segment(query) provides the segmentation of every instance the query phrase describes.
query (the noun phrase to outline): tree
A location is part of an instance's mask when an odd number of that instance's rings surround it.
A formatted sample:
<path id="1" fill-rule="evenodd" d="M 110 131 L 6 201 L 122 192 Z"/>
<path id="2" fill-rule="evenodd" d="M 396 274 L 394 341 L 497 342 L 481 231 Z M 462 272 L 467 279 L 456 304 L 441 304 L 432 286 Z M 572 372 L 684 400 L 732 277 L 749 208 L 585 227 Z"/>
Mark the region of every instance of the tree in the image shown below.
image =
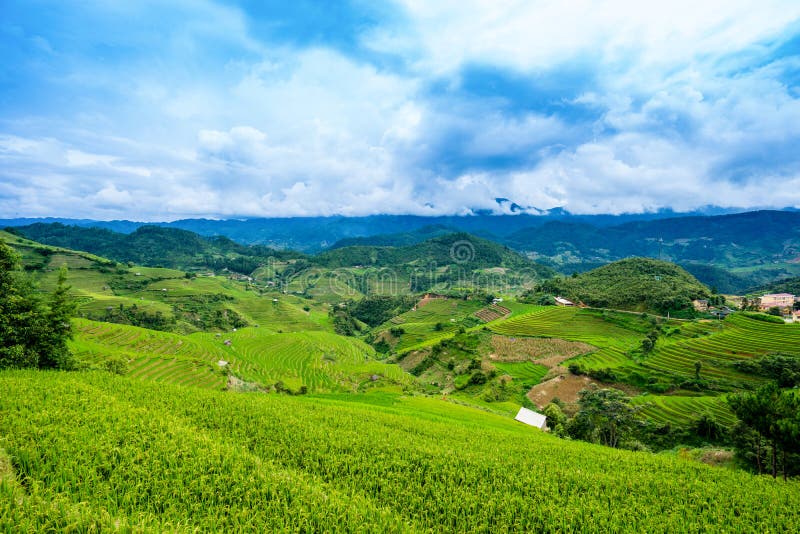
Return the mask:
<path id="1" fill-rule="evenodd" d="M 769 461 L 770 472 L 775 479 L 778 474 L 778 466 L 780 465 L 784 478 L 800 470 L 800 462 L 798 444 L 800 437 L 800 399 L 795 391 L 781 391 L 776 383 L 769 383 L 752 392 L 743 393 L 729 397 L 728 402 L 740 422 L 738 429 L 747 435 L 749 439 L 741 440 L 737 443 L 737 456 L 748 463 L 755 461 L 759 474 L 765 470 L 764 461 Z"/>
<path id="2" fill-rule="evenodd" d="M 70 317 L 75 308 L 69 297 L 65 270 L 60 272 L 58 286 L 51 298 L 49 307 L 45 305 L 36 293 L 30 280 L 19 271 L 19 256 L 7 245 L 0 240 L 0 368 L 20 368 L 29 367 L 64 368 L 70 365 L 69 351 L 66 343 L 71 335 Z"/>
<path id="3" fill-rule="evenodd" d="M 594 386 L 590 389 L 584 389 L 579 394 L 579 410 L 569 424 L 569 433 L 575 438 L 593 442 L 597 442 L 610 447 L 619 447 L 621 442 L 632 435 L 641 422 L 638 416 L 639 408 L 630 406 L 628 397 L 621 391 L 612 388 L 600 389 Z"/>
<path id="4" fill-rule="evenodd" d="M 49 310 L 46 316 L 48 325 L 46 335 L 42 341 L 44 346 L 40 356 L 39 366 L 51 368 L 68 368 L 72 365 L 70 352 L 66 342 L 73 337 L 71 319 L 76 309 L 76 304 L 69 294 L 70 286 L 66 285 L 67 277 L 67 268 L 63 265 L 59 270 L 57 286 L 51 297 Z"/>
<path id="5" fill-rule="evenodd" d="M 544 408 L 542 413 L 546 416 L 546 422 L 547 426 L 555 435 L 562 436 L 565 434 L 564 428 L 567 422 L 567 418 L 558 404 L 551 402 Z"/>

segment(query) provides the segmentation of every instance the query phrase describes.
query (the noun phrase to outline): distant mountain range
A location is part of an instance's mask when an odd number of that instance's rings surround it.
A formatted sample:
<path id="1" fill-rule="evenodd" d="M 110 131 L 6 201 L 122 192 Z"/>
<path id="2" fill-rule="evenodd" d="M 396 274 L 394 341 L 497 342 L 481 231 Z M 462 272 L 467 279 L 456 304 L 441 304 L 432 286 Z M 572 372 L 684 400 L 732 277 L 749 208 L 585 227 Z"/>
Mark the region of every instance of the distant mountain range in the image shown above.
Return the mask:
<path id="1" fill-rule="evenodd" d="M 634 256 L 655 258 L 678 263 L 703 282 L 724 292 L 737 293 L 781 279 L 800 275 L 800 212 L 793 210 L 769 210 L 720 215 L 678 215 L 668 212 L 640 215 L 611 215 L 577 216 L 561 210 L 551 210 L 548 214 L 487 215 L 427 217 L 407 215 L 379 215 L 364 217 L 317 217 L 229 220 L 194 219 L 155 224 L 162 227 L 191 231 L 206 237 L 224 236 L 242 244 L 259 244 L 280 249 L 290 249 L 312 254 L 354 246 L 387 247 L 407 247 L 456 232 L 465 232 L 503 244 L 536 261 L 566 274 L 585 271 L 613 261 Z M 146 223 L 126 221 L 104 221 L 53 219 L 40 220 L 14 219 L 0 221 L 0 226 L 25 226 L 33 222 L 58 222 L 85 228 L 93 227 L 131 234 Z M 233 244 L 222 240 L 214 245 L 228 250 Z M 198 253 L 205 245 L 197 243 L 191 253 Z M 254 252 L 241 250 L 238 254 L 249 255 Z M 91 238 L 103 238 L 101 231 Z M 44 238 L 34 232 L 31 238 Z M 81 249 L 80 243 L 68 243 Z M 30 225 L 25 233 L 32 234 Z"/>
<path id="2" fill-rule="evenodd" d="M 338 241 L 345 239 L 412 232 L 428 227 L 443 227 L 451 231 L 461 231 L 502 242 L 510 235 L 555 221 L 601 228 L 621 225 L 627 223 L 718 214 L 722 209 L 710 207 L 699 212 L 677 213 L 670 210 L 661 210 L 653 213 L 610 215 L 574 215 L 560 208 L 545 211 L 516 207 L 509 216 L 483 213 L 465 216 L 374 215 L 359 217 L 332 216 L 326 217 L 253 218 L 219 220 L 205 219 L 187 219 L 170 222 L 140 222 L 125 220 L 102 221 L 86 219 L 50 218 L 28 218 L 0 219 L 0 227 L 27 226 L 36 223 L 59 223 L 84 227 L 105 228 L 116 232 L 129 233 L 144 225 L 154 225 L 188 230 L 204 236 L 224 236 L 244 244 L 262 244 L 279 248 L 287 248 L 308 253 L 315 253 L 328 248 Z M 500 206 L 510 202 L 506 199 L 496 199 Z"/>

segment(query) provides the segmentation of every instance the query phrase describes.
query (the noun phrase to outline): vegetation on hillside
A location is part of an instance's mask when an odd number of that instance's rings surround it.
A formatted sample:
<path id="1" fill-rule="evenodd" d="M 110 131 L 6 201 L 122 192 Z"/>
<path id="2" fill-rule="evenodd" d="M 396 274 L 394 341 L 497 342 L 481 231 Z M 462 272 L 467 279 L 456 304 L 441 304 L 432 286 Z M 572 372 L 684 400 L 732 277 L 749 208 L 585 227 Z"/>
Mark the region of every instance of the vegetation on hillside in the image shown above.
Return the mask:
<path id="1" fill-rule="evenodd" d="M 754 392 L 746 392 L 731 397 L 727 400 L 740 422 L 734 432 L 738 457 L 760 473 L 770 472 L 774 479 L 780 472 L 785 480 L 790 476 L 800 474 L 800 395 L 795 391 L 780 390 L 776 383 L 767 383 Z"/>
<path id="2" fill-rule="evenodd" d="M 52 368 L 69 368 L 71 364 L 71 356 L 67 344 L 72 335 L 70 319 L 74 309 L 74 304 L 69 297 L 65 269 L 59 270 L 57 284 L 47 303 L 43 301 L 35 291 L 31 279 L 19 271 L 20 262 L 19 257 L 4 241 L 0 240 L 0 368 L 20 368 L 29 367 Z"/>
<path id="3" fill-rule="evenodd" d="M 800 276 L 789 278 L 761 286 L 756 288 L 752 288 L 749 293 L 759 294 L 776 293 L 788 293 L 796 295 L 800 295 Z"/>
<path id="4" fill-rule="evenodd" d="M 183 269 L 209 269 L 219 271 L 224 269 L 243 274 L 250 274 L 270 258 L 280 259 L 301 258 L 300 254 L 272 249 L 259 245 L 247 246 L 236 243 L 226 237 L 218 236 L 207 238 L 186 230 L 156 226 L 142 226 L 128 235 L 101 228 L 69 226 L 58 223 L 46 224 L 38 223 L 27 226 L 10 229 L 31 240 L 50 245 L 76 250 L 82 250 L 120 262 L 131 262 L 141 265 Z"/>
<path id="5" fill-rule="evenodd" d="M 593 307 L 655 312 L 663 314 L 692 310 L 692 300 L 711 296 L 709 290 L 695 278 L 679 266 L 669 263 L 646 258 L 629 258 L 574 276 L 549 280 L 541 283 L 532 294 L 543 294 L 558 295 Z"/>

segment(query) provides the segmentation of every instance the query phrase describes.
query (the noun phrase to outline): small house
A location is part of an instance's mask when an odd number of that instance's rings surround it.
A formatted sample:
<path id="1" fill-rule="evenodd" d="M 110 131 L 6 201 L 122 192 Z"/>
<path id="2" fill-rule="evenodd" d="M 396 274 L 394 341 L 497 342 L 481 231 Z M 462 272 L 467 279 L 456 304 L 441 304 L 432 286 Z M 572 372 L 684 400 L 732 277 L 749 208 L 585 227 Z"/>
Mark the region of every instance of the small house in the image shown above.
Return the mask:
<path id="1" fill-rule="evenodd" d="M 702 312 L 707 312 L 709 309 L 709 304 L 708 300 L 704 299 L 696 299 L 692 301 L 695 311 Z"/>
<path id="2" fill-rule="evenodd" d="M 547 431 L 546 420 L 546 416 L 537 412 L 521 407 L 515 418 L 518 421 L 531 426 L 538 428 L 543 431 Z"/>
<path id="3" fill-rule="evenodd" d="M 556 295 L 555 299 L 556 305 L 561 306 L 575 306 L 575 303 L 565 298 Z"/>

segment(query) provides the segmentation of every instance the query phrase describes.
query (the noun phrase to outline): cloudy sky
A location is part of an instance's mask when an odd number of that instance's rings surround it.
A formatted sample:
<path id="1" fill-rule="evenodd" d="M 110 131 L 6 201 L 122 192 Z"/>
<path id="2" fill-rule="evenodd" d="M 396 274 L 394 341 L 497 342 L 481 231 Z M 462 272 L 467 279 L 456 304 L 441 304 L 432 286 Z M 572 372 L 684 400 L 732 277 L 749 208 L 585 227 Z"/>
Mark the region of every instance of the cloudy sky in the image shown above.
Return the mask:
<path id="1" fill-rule="evenodd" d="M 438 214 L 509 209 L 494 200 L 499 197 L 542 210 L 558 206 L 575 213 L 643 212 L 664 208 L 685 211 L 708 205 L 727 207 L 800 207 L 800 3 L 796 0 L 674 0 L 670 2 L 552 0 L 400 0 L 396 2 L 297 0 L 70 1 L 0 0 L 0 217 L 47 216 L 147 220 L 211 217 L 397 213 Z"/>

